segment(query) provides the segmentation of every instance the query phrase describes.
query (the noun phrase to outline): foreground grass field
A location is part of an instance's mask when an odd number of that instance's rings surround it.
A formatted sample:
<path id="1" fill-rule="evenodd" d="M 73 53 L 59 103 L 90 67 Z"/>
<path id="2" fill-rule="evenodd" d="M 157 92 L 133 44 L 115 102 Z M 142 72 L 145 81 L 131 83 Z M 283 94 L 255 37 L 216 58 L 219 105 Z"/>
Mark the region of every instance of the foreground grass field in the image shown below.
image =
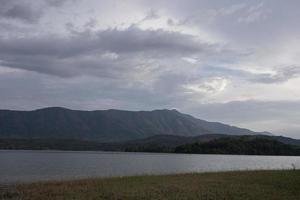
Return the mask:
<path id="1" fill-rule="evenodd" d="M 300 170 L 286 170 L 284 171 L 257 171 L 235 172 L 207 173 L 158 176 L 144 176 L 117 178 L 81 180 L 77 181 L 36 183 L 32 184 L 17 185 L 13 191 L 1 193 L 2 199 L 42 200 L 99 200 L 103 199 L 124 200 L 156 200 L 161 199 L 165 200 L 169 199 L 176 200 L 234 200 L 300 200 Z"/>

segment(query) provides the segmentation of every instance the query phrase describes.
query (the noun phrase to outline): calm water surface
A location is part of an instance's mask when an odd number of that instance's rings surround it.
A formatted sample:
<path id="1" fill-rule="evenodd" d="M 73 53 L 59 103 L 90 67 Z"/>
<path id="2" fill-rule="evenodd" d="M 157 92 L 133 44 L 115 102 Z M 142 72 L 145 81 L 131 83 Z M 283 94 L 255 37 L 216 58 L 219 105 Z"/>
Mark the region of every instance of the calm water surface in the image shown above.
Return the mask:
<path id="1" fill-rule="evenodd" d="M 146 153 L 104 152 L 93 152 L 49 151 L 40 151 L 0 150 L 0 183 L 30 182 L 34 181 L 53 180 L 62 180 L 82 178 L 97 177 L 126 176 L 148 174 L 166 174 L 175 173 L 198 172 L 218 171 L 239 170 L 270 169 L 287 169 L 291 168 L 294 163 L 299 169 L 300 165 L 300 157 L 284 156 L 246 156 L 224 155 L 207 155 L 185 154 L 162 154 Z"/>

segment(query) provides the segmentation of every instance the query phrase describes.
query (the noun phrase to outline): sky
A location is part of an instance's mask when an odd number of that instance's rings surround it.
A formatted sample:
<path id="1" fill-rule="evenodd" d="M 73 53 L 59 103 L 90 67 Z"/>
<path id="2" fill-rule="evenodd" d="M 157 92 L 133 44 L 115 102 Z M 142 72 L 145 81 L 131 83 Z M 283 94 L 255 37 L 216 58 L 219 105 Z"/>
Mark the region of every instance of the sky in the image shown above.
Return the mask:
<path id="1" fill-rule="evenodd" d="M 300 138 L 300 23 L 299 0 L 171 0 L 31 0 L 1 0 L 0 13 L 0 109 L 31 110 L 44 107 L 57 106 L 85 110 L 115 109 L 134 110 L 172 109 L 211 121 L 217 121 L 251 129 L 257 131 L 269 131 L 275 134 Z"/>

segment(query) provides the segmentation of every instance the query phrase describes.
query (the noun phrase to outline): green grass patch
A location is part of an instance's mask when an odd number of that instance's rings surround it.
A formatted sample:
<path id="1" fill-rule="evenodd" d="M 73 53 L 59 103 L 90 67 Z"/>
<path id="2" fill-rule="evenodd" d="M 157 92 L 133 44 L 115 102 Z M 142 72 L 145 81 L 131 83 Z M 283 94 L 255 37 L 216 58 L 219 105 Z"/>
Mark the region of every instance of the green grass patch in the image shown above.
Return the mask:
<path id="1" fill-rule="evenodd" d="M 300 170 L 283 170 L 281 171 L 256 171 L 234 172 L 202 173 L 156 176 L 143 176 L 116 178 L 93 179 L 59 182 L 45 182 L 29 184 L 21 184 L 15 186 L 15 191 L 18 195 L 19 199 L 26 200 L 100 200 L 104 199 L 123 200 L 156 200 L 160 199 L 165 200 L 236 200 L 300 200 Z M 15 199 L 15 194 L 11 196 Z M 9 194 L 5 196 L 9 198 Z"/>

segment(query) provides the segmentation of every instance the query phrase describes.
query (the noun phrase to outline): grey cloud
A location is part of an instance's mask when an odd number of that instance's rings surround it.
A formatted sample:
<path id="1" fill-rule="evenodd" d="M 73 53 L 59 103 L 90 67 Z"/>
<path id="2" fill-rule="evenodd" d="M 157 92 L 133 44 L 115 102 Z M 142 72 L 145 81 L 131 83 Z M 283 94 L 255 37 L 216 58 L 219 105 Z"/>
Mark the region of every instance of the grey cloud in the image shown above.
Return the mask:
<path id="1" fill-rule="evenodd" d="M 173 62 L 184 56 L 192 54 L 205 55 L 212 56 L 217 53 L 221 53 L 218 46 L 199 41 L 193 36 L 185 34 L 165 31 L 161 30 L 143 30 L 133 27 L 123 30 L 111 29 L 93 32 L 89 31 L 81 32 L 74 32 L 70 37 L 52 36 L 43 36 L 28 38 L 0 38 L 0 59 L 3 66 L 18 68 L 61 76 L 74 76 L 83 74 L 100 75 L 106 76 L 105 71 L 111 72 L 121 70 L 119 74 L 121 74 L 122 70 L 128 68 L 129 73 L 136 70 L 139 65 L 143 65 L 150 60 L 160 62 L 167 58 Z M 101 55 L 110 52 L 119 55 L 117 59 L 107 59 L 101 58 Z"/>
<path id="2" fill-rule="evenodd" d="M 45 0 L 46 3 L 51 6 L 57 7 L 61 6 L 67 2 L 67 1 L 71 1 L 69 0 Z M 74 2 L 77 0 L 72 0 Z"/>
<path id="3" fill-rule="evenodd" d="M 271 73 L 255 73 L 241 69 L 237 68 L 220 67 L 216 66 L 206 66 L 202 68 L 202 72 L 204 75 L 211 76 L 218 76 L 232 78 L 240 79 L 251 82 L 256 83 L 272 84 L 277 83 L 282 83 L 294 78 L 296 78 L 300 76 L 300 67 L 298 66 L 286 66 L 276 67 L 270 68 L 275 72 Z"/>
<path id="4" fill-rule="evenodd" d="M 0 20 L 17 20 L 22 22 L 31 23 L 31 24 L 39 22 L 40 19 L 43 15 L 49 6 L 50 7 L 58 7 L 62 6 L 64 3 L 71 0 L 47 0 L 39 1 L 19 0 L 1 0 L 0 15 Z"/>
<path id="5" fill-rule="evenodd" d="M 158 19 L 160 17 L 156 10 L 151 9 L 146 15 L 142 21 L 153 20 L 154 19 Z"/>
<path id="6" fill-rule="evenodd" d="M 98 33 L 98 36 L 101 42 L 101 46 L 106 49 L 119 53 L 144 51 L 145 52 L 153 51 L 153 53 L 158 52 L 158 54 L 166 54 L 170 53 L 173 54 L 175 53 L 181 55 L 193 53 L 198 53 L 204 51 L 213 51 L 214 47 L 207 43 L 199 41 L 194 36 L 180 33 L 170 32 L 165 31 L 161 30 L 141 30 L 137 28 L 132 27 L 124 31 L 119 31 L 114 29 L 105 31 Z"/>
<path id="7" fill-rule="evenodd" d="M 240 1 L 236 0 L 224 1 L 210 1 L 192 0 L 194 1 L 182 2 L 178 1 L 167 5 L 172 7 L 171 12 L 182 22 L 193 26 L 198 27 L 220 35 L 229 40 L 234 44 L 240 46 L 262 46 L 270 44 L 275 41 L 286 40 L 284 39 L 297 37 L 300 30 L 296 19 L 300 17 L 298 10 L 299 6 L 299 1 L 290 1 L 288 4 L 284 1 L 264 0 Z M 241 5 L 243 4 L 247 5 L 243 7 L 237 5 Z M 230 13 L 230 15 L 228 14 L 224 16 L 225 13 Z"/>
<path id="8" fill-rule="evenodd" d="M 242 122 L 249 121 L 271 120 L 272 119 L 279 118 L 283 120 L 282 115 L 289 115 L 293 122 L 295 122 L 296 116 L 299 116 L 299 113 L 291 112 L 294 110 L 300 110 L 300 101 L 258 101 L 234 101 L 226 103 L 218 103 L 204 104 L 192 105 L 193 109 L 195 109 L 193 113 L 204 118 L 213 119 L 224 121 L 225 120 Z M 287 121 L 291 119 L 286 119 Z M 190 108 L 187 108 L 188 111 Z"/>
<path id="9" fill-rule="evenodd" d="M 96 19 L 91 18 L 89 21 L 84 24 L 84 27 L 87 28 L 92 28 L 96 27 L 97 23 L 98 24 Z M 70 28 L 72 29 L 72 25 Z"/>
<path id="10" fill-rule="evenodd" d="M 0 42 L 1 45 L 0 50 L 2 53 L 22 55 L 45 55 L 67 57 L 88 53 L 94 51 L 110 51 L 120 53 L 127 53 L 143 51 L 143 52 L 156 51 L 163 53 L 159 51 L 165 50 L 165 53 L 178 53 L 183 55 L 189 53 L 195 53 L 203 51 L 213 50 L 214 47 L 206 43 L 202 43 L 196 40 L 196 38 L 190 35 L 168 32 L 160 30 L 156 31 L 147 30 L 143 30 L 136 28 L 131 28 L 124 30 L 111 29 L 92 33 L 94 32 L 79 32 L 69 37 L 64 37 L 56 36 L 58 37 L 46 36 L 30 38 L 17 38 L 1 39 Z"/>
<path id="11" fill-rule="evenodd" d="M 279 83 L 288 81 L 290 79 L 295 78 L 300 76 L 300 67 L 296 66 L 285 66 L 287 67 L 283 67 L 275 69 L 275 74 L 264 74 L 256 75 L 256 77 L 252 79 L 251 80 L 255 82 L 268 83 Z"/>
<path id="12" fill-rule="evenodd" d="M 163 83 L 176 83 L 176 79 L 180 76 L 174 76 L 174 80 L 165 80 L 155 85 L 153 90 L 151 90 L 150 85 L 141 81 L 104 78 L 88 77 L 83 76 L 70 79 L 66 79 L 29 72 L 24 72 L 20 73 L 11 73 L 10 76 L 0 74 L 1 103 L 0 108 L 32 109 L 38 106 L 40 107 L 47 106 L 65 106 L 70 108 L 83 109 L 104 109 L 111 108 L 137 110 L 142 108 L 146 109 L 169 108 L 173 105 L 179 104 L 184 98 L 177 98 L 179 93 L 169 92 L 169 88 L 164 87 Z M 105 103 L 109 101 L 109 105 Z"/>
<path id="13" fill-rule="evenodd" d="M 42 13 L 42 11 L 38 9 L 33 8 L 33 6 L 29 3 L 25 1 L 7 0 L 3 0 L 1 1 L 0 14 L 0 19 L 14 19 L 23 21 L 31 23 L 37 22 L 40 17 L 41 17 Z"/>
<path id="14" fill-rule="evenodd" d="M 271 11 L 269 9 L 265 9 L 264 6 L 264 2 L 261 2 L 257 4 L 249 7 L 247 11 L 245 16 L 241 16 L 238 20 L 238 22 L 252 23 L 257 21 L 266 19 L 270 13 Z"/>

